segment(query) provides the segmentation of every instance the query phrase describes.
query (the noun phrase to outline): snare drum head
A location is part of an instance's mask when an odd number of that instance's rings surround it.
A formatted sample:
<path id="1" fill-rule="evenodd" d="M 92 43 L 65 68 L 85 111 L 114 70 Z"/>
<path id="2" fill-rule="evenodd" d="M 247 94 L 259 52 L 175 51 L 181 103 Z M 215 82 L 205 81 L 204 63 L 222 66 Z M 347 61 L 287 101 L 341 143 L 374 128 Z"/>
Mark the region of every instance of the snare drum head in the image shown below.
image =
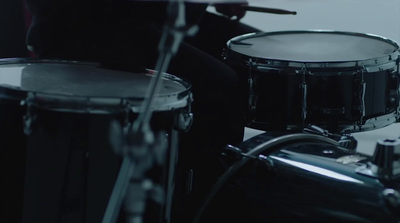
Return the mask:
<path id="1" fill-rule="evenodd" d="M 150 70 L 144 73 L 139 73 L 107 69 L 101 67 L 96 64 L 78 62 L 58 61 L 46 61 L 40 60 L 26 61 L 0 60 L 0 88 L 13 90 L 23 92 L 29 92 L 42 95 L 42 99 L 57 97 L 66 99 L 74 103 L 82 101 L 83 97 L 89 104 L 102 103 L 119 103 L 123 99 L 127 99 L 140 104 L 146 96 L 150 81 L 154 76 L 154 72 Z M 189 94 L 189 84 L 178 78 L 172 75 L 164 74 L 161 88 L 154 102 L 154 106 L 159 110 L 169 110 L 173 107 L 182 107 L 186 105 L 185 96 Z"/>
<path id="2" fill-rule="evenodd" d="M 388 39 L 376 35 L 346 32 L 324 31 L 289 31 L 285 32 L 258 33 L 245 34 L 231 39 L 227 44 L 229 49 L 237 53 L 251 57 L 275 60 L 303 62 L 335 62 L 358 61 L 368 60 L 374 58 L 381 58 L 397 52 L 399 48 L 396 43 Z"/>

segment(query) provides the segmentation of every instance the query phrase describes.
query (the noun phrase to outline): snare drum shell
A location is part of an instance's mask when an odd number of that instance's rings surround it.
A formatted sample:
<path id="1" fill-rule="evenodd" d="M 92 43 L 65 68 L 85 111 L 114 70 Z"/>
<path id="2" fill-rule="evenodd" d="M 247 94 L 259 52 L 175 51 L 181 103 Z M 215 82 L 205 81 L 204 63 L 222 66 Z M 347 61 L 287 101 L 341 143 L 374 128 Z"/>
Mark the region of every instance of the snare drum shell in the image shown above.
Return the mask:
<path id="1" fill-rule="evenodd" d="M 372 129 L 385 126 L 397 120 L 399 100 L 398 44 L 392 41 L 375 35 L 345 32 L 314 30 L 307 31 L 265 32 L 247 34 L 233 38 L 228 42 L 224 57 L 227 64 L 234 68 L 240 74 L 243 83 L 247 83 L 248 96 L 246 120 L 249 127 L 265 130 L 281 130 L 301 127 L 310 124 L 316 125 L 334 132 L 352 132 Z M 384 117 L 381 122 L 367 125 L 377 117 Z M 322 49 L 306 49 L 316 44 Z M 368 49 L 361 48 L 362 44 L 369 44 Z M 339 40 L 343 41 L 348 39 L 350 43 L 342 44 Z M 331 53 L 320 52 L 323 48 Z M 336 52 L 340 55 L 330 55 Z M 357 53 L 358 50 L 367 52 Z"/>
<path id="2" fill-rule="evenodd" d="M 87 114 L 51 111 L 40 109 L 36 109 L 37 118 L 34 130 L 27 138 L 25 170 L 23 222 L 50 220 L 62 219 L 67 222 L 101 222 L 111 195 L 121 164 L 121 156 L 115 153 L 114 149 L 109 140 L 110 136 L 110 122 L 121 120 L 118 114 Z M 172 127 L 174 115 L 173 111 L 168 112 L 156 112 L 151 122 L 152 129 L 157 132 L 164 131 L 169 136 L 168 141 L 178 134 Z M 166 187 L 166 179 L 169 173 L 164 163 L 155 165 L 149 169 L 149 178 L 155 183 Z M 149 200 L 150 204 L 145 215 L 146 222 L 161 222 L 163 209 L 159 204 L 153 204 Z M 171 150 L 172 144 L 169 143 L 167 150 Z M 170 157 L 165 157 L 166 161 Z M 123 211 L 120 216 L 124 216 Z"/>

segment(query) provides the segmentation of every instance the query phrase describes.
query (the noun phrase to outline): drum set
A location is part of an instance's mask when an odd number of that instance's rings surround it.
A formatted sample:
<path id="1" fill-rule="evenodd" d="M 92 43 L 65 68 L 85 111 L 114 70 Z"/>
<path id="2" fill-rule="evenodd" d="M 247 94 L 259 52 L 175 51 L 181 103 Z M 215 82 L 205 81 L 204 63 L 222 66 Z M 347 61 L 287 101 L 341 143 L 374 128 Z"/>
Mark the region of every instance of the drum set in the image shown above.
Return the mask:
<path id="1" fill-rule="evenodd" d="M 297 30 L 289 31 L 253 33 L 235 37 L 228 41 L 223 55 L 226 63 L 239 73 L 248 89 L 246 118 L 247 126 L 264 132 L 235 145 L 227 145 L 220 157 L 226 171 L 208 194 L 193 221 L 198 223 L 209 207 L 221 202 L 228 205 L 221 208 L 220 213 L 230 215 L 238 222 L 400 222 L 400 138 L 389 138 L 376 141 L 375 153 L 371 156 L 358 153 L 355 148 L 357 142 L 350 134 L 386 127 L 399 121 L 399 45 L 391 40 L 378 35 L 325 30 Z M 55 219 L 61 210 L 67 215 L 72 206 L 82 206 L 84 222 L 117 222 L 121 208 L 127 213 L 126 222 L 173 222 L 176 203 L 180 202 L 177 189 L 178 180 L 175 167 L 179 156 L 179 133 L 190 130 L 192 93 L 190 84 L 175 76 L 164 72 L 170 56 L 176 51 L 170 47 L 157 69 L 139 73 L 111 70 L 94 63 L 71 61 L 31 59 L 0 59 L 0 134 L 2 146 L 0 159 L 4 208 L 12 220 L 22 216 L 22 222 L 29 222 L 37 217 Z M 49 192 L 57 196 L 42 196 Z"/>
<path id="2" fill-rule="evenodd" d="M 266 131 L 246 140 L 237 146 L 230 145 L 225 148 L 223 159 L 226 165 L 226 172 L 215 185 L 214 189 L 205 200 L 204 210 L 221 191 L 229 191 L 227 196 L 233 197 L 238 200 L 230 209 L 229 213 L 243 212 L 245 215 L 235 215 L 235 222 L 399 222 L 400 213 L 400 141 L 399 137 L 378 139 L 372 157 L 357 151 L 357 141 L 351 134 L 382 128 L 399 121 L 399 46 L 392 40 L 376 35 L 325 30 L 298 30 L 288 31 L 252 33 L 235 37 L 228 41 L 224 60 L 248 81 L 248 98 L 246 118 L 248 127 Z"/>

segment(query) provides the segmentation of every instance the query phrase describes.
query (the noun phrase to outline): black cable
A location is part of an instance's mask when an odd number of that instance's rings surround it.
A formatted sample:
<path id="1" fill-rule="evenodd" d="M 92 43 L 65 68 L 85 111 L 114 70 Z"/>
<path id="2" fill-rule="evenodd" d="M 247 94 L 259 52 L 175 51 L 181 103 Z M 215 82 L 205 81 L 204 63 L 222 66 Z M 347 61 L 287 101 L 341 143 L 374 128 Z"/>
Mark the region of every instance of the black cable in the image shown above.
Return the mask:
<path id="1" fill-rule="evenodd" d="M 309 140 L 310 141 L 317 141 L 322 142 L 329 143 L 333 145 L 338 146 L 338 142 L 332 139 L 323 136 L 307 134 L 299 133 L 295 134 L 291 134 L 282 136 L 272 139 L 257 146 L 253 149 L 246 153 L 244 155 L 241 160 L 230 167 L 219 179 L 213 186 L 196 214 L 192 223 L 197 223 L 200 219 L 202 215 L 206 208 L 220 190 L 225 183 L 239 170 L 249 161 L 253 159 L 252 157 L 257 156 L 263 152 L 266 151 L 266 156 L 271 154 L 273 152 L 280 149 L 279 145 L 292 142 Z"/>

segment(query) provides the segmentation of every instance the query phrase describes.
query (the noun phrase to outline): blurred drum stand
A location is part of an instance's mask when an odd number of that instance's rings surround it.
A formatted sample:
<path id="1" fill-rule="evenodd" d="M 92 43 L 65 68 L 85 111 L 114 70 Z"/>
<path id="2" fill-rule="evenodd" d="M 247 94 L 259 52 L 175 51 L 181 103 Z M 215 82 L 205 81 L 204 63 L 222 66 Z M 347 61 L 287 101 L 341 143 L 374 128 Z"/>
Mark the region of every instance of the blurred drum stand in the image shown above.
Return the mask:
<path id="1" fill-rule="evenodd" d="M 115 152 L 123 156 L 123 161 L 107 207 L 103 219 L 103 223 L 112 223 L 117 221 L 122 205 L 126 214 L 126 222 L 139 223 L 143 222 L 143 214 L 146 208 L 146 202 L 148 191 L 153 190 L 152 199 L 161 204 L 165 204 L 165 222 L 171 222 L 172 189 L 172 185 L 167 185 L 167 195 L 163 191 L 158 185 L 154 185 L 152 181 L 146 178 L 145 173 L 155 163 L 159 164 L 163 162 L 166 148 L 166 140 L 162 133 L 154 134 L 150 128 L 149 123 L 152 113 L 151 109 L 155 96 L 158 92 L 162 83 L 162 75 L 167 69 L 171 59 L 177 51 L 184 37 L 194 35 L 197 31 L 198 27 L 195 25 L 187 25 L 185 19 L 185 0 L 170 0 L 168 5 L 167 14 L 168 17 L 166 21 L 159 45 L 159 56 L 156 65 L 156 73 L 154 78 L 150 82 L 147 93 L 137 120 L 131 125 L 125 128 L 123 132 L 118 131 L 119 126 L 115 125 L 111 127 L 110 140 Z M 249 6 L 244 4 L 243 9 L 250 11 L 278 14 L 290 14 L 295 15 L 297 12 L 278 9 Z M 180 120 L 183 128 L 189 129 L 192 121 L 192 114 L 186 114 L 187 116 Z M 245 1 L 237 0 L 211 0 L 210 3 L 246 3 Z M 177 147 L 176 143 L 172 143 L 171 152 L 173 154 L 177 153 Z M 168 171 L 173 172 L 173 164 L 169 164 Z M 195 3 L 200 1 L 192 0 L 188 1 Z M 168 183 L 172 184 L 172 179 L 169 179 Z"/>
<path id="2" fill-rule="evenodd" d="M 119 135 L 111 133 L 110 136 L 115 151 L 123 156 L 123 161 L 113 190 L 103 218 L 103 223 L 111 223 L 116 222 L 120 212 L 121 207 L 123 204 L 126 215 L 126 222 L 139 223 L 143 222 L 143 216 L 146 206 L 147 192 L 150 190 L 159 191 L 153 197 L 155 201 L 166 205 L 165 216 L 166 222 L 170 222 L 170 206 L 172 198 L 172 190 L 168 187 L 166 195 L 145 176 L 145 172 L 156 162 L 162 162 L 164 152 L 167 146 L 162 133 L 155 135 L 150 128 L 149 124 L 152 113 L 151 109 L 155 96 L 158 92 L 162 83 L 162 75 L 167 69 L 171 59 L 178 49 L 181 42 L 186 35 L 194 35 L 197 30 L 197 26 L 187 27 L 185 20 L 185 9 L 183 0 L 170 0 L 167 11 L 169 17 L 165 24 L 164 29 L 159 45 L 159 51 L 160 55 L 156 64 L 156 72 L 155 76 L 151 81 L 147 93 L 137 120 L 133 124 L 129 126 Z M 190 113 L 185 122 L 189 129 L 191 121 L 191 115 Z M 176 150 L 177 145 L 172 145 L 172 150 Z M 175 168 L 171 164 L 169 168 Z"/>

